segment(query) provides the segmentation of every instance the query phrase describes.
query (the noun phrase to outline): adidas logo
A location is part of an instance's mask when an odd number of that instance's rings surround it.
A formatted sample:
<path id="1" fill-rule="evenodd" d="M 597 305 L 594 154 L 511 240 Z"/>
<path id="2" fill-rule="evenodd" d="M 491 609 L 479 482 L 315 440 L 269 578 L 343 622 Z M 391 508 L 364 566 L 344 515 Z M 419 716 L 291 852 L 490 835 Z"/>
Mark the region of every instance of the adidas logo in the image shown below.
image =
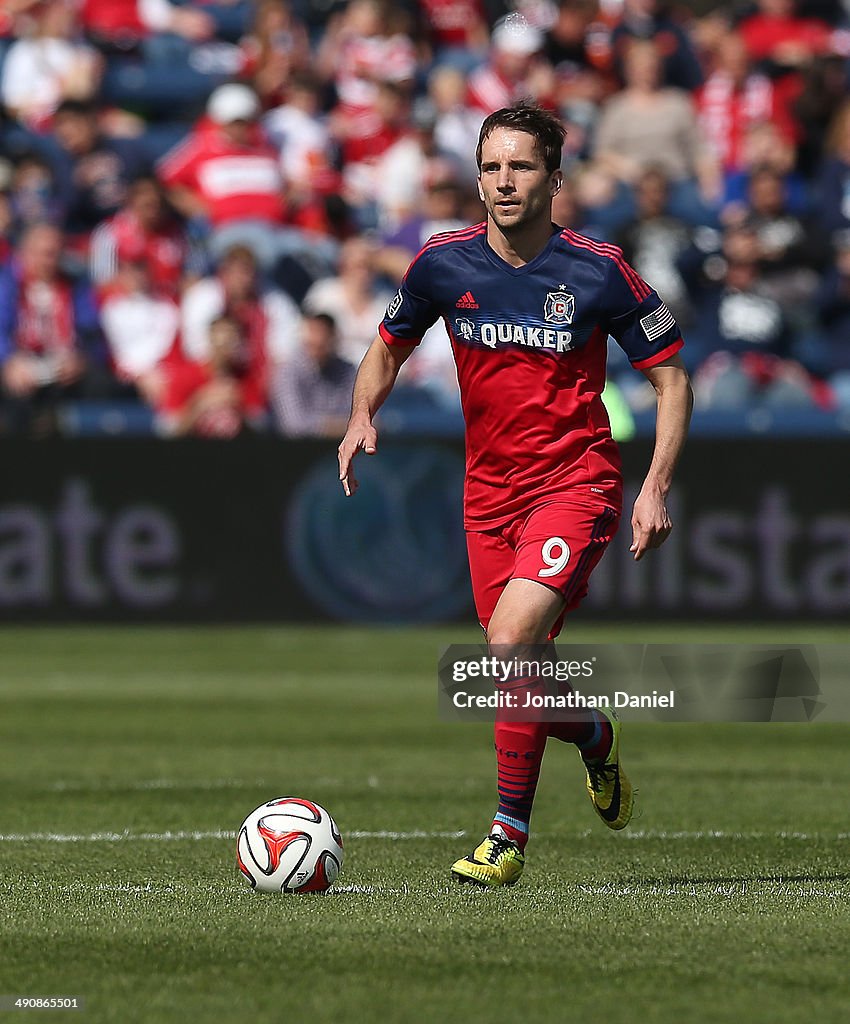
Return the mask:
<path id="1" fill-rule="evenodd" d="M 479 305 L 470 291 L 467 291 L 464 295 L 459 298 L 456 303 L 456 308 L 463 309 L 478 309 Z"/>

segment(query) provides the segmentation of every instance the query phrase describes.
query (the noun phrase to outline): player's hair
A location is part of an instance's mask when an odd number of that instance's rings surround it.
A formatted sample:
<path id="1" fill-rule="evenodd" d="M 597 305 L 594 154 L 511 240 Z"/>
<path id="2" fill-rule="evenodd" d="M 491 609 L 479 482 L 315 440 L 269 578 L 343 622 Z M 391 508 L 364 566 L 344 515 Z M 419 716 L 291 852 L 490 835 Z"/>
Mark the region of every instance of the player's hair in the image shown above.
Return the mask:
<path id="1" fill-rule="evenodd" d="M 510 107 L 501 108 L 488 116 L 482 124 L 476 151 L 476 161 L 480 172 L 482 161 L 482 146 L 496 128 L 507 128 L 524 132 L 533 136 L 539 153 L 543 158 L 547 171 L 551 173 L 560 168 L 563 143 L 567 132 L 555 115 L 531 102 L 523 100 Z"/>

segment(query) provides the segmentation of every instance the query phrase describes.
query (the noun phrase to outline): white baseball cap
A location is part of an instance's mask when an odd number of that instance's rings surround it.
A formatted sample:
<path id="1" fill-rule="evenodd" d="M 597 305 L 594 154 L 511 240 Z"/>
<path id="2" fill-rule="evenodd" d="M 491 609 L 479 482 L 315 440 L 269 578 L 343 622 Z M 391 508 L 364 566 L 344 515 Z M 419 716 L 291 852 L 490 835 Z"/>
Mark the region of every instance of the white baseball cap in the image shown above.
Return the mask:
<path id="1" fill-rule="evenodd" d="M 222 126 L 239 120 L 252 121 L 260 114 L 260 105 L 256 93 L 249 87 L 242 84 L 233 83 L 222 85 L 215 89 L 209 98 L 207 105 L 207 113 L 211 120 Z"/>
<path id="2" fill-rule="evenodd" d="M 543 34 L 539 29 L 532 25 L 522 16 L 514 14 L 507 16 L 497 23 L 493 30 L 491 40 L 492 46 L 499 51 L 520 56 L 528 56 L 537 52 L 542 48 L 544 41 Z"/>

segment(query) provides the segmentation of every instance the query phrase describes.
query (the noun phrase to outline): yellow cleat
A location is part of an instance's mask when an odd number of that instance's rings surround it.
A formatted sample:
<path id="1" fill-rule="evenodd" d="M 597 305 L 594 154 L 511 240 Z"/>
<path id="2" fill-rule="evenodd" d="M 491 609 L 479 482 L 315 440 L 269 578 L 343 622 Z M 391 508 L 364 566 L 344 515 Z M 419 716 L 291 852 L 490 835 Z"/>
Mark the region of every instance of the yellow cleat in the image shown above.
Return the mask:
<path id="1" fill-rule="evenodd" d="M 597 813 L 608 827 L 613 830 L 620 830 L 626 827 L 631 818 L 633 809 L 633 789 L 619 762 L 619 745 L 621 725 L 615 713 L 610 709 L 599 709 L 599 713 L 604 715 L 611 723 L 613 734 L 613 740 L 610 752 L 604 762 L 592 762 L 584 761 L 587 777 L 586 783 L 589 796 Z"/>
<path id="2" fill-rule="evenodd" d="M 460 883 L 469 883 L 483 887 L 513 886 L 520 879 L 524 866 L 524 855 L 515 843 L 501 836 L 491 835 L 482 841 L 472 854 L 455 862 L 451 870 L 453 878 Z"/>

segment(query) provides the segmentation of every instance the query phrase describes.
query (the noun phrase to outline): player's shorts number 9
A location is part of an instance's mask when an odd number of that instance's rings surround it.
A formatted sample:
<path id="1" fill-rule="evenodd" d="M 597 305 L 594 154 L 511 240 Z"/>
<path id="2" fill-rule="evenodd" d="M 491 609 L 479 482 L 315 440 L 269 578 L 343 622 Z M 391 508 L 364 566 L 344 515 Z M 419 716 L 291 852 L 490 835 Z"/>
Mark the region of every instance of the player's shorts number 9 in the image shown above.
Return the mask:
<path id="1" fill-rule="evenodd" d="M 542 546 L 541 557 L 547 568 L 541 569 L 538 573 L 538 577 L 551 577 L 560 573 L 568 563 L 571 553 L 568 545 L 564 539 L 554 536 L 545 541 Z"/>

